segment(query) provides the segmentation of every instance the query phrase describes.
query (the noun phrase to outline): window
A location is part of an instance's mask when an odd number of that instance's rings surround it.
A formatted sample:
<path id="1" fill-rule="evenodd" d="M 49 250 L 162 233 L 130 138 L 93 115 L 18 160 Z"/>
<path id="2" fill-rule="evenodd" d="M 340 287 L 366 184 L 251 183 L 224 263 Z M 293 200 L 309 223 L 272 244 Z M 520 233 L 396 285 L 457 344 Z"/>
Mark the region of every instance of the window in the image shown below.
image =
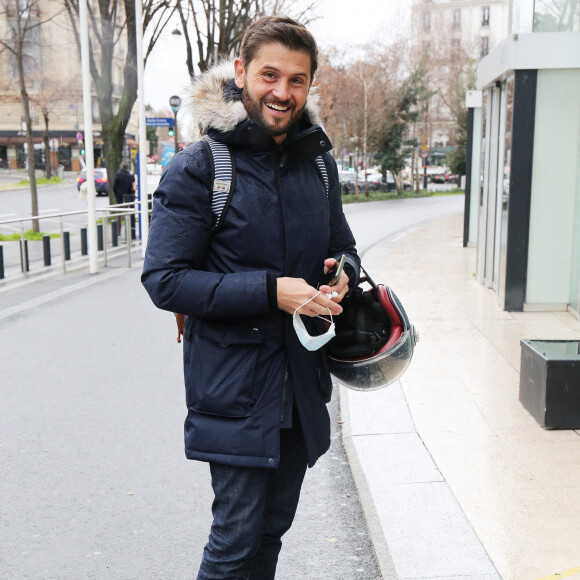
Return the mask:
<path id="1" fill-rule="evenodd" d="M 423 31 L 428 32 L 430 31 L 431 27 L 431 21 L 430 12 L 423 12 L 422 15 Z"/>
<path id="2" fill-rule="evenodd" d="M 481 58 L 485 57 L 488 54 L 489 50 L 489 39 L 486 35 L 486 37 L 481 37 L 481 53 L 480 51 Z"/>
<path id="3" fill-rule="evenodd" d="M 460 30 L 461 28 L 461 10 L 459 9 L 454 9 L 453 12 L 453 19 L 452 28 L 455 30 Z"/>
<path id="4" fill-rule="evenodd" d="M 486 27 L 489 26 L 490 18 L 490 7 L 486 6 L 488 7 L 482 7 L 482 26 Z"/>
<path id="5" fill-rule="evenodd" d="M 430 49 L 430 42 L 428 41 L 422 41 L 421 45 L 423 54 L 425 55 L 429 55 Z"/>
<path id="6" fill-rule="evenodd" d="M 456 38 L 452 39 L 451 40 L 451 50 L 453 55 L 457 55 L 459 53 L 460 49 L 460 39 Z"/>

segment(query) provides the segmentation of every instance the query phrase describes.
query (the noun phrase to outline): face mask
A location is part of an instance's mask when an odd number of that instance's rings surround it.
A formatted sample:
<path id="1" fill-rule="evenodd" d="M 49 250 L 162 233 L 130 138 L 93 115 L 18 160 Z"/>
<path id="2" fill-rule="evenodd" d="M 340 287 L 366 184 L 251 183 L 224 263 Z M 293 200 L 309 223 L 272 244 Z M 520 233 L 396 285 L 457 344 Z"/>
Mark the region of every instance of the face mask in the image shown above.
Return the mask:
<path id="1" fill-rule="evenodd" d="M 331 340 L 335 335 L 335 325 L 329 309 L 330 321 L 330 325 L 327 331 L 323 334 L 315 336 L 310 336 L 298 312 L 298 310 L 317 297 L 315 296 L 309 300 L 295 310 L 293 317 L 293 325 L 298 338 L 303 346 L 310 351 L 315 351 L 319 349 Z M 325 321 L 326 319 L 320 316 L 317 316 Z"/>

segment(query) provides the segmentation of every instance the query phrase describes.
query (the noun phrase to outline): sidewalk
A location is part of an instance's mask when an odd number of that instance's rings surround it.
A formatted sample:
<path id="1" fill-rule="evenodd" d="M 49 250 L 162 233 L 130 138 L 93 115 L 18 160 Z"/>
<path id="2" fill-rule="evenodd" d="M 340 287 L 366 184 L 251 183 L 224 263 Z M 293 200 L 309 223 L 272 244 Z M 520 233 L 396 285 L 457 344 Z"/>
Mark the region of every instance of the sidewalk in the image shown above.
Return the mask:
<path id="1" fill-rule="evenodd" d="M 500 310 L 494 293 L 474 280 L 476 249 L 461 247 L 462 215 L 455 215 L 409 231 L 394 243 L 391 239 L 368 251 L 362 261 L 380 281 L 387 281 L 396 290 L 420 336 L 412 364 L 399 384 L 368 394 L 341 389 L 343 438 L 360 492 L 384 579 L 493 580 L 550 580 L 563 576 L 580 576 L 580 431 L 544 431 L 519 402 L 520 338 L 553 339 L 580 339 L 580 322 L 567 313 L 510 313 Z"/>

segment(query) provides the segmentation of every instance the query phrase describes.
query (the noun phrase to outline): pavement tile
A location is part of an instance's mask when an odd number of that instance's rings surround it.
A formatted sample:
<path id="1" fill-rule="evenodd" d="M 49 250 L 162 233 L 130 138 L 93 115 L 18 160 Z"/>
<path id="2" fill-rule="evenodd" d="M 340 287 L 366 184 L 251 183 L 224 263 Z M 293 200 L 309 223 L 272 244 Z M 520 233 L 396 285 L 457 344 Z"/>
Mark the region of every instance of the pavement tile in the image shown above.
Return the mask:
<path id="1" fill-rule="evenodd" d="M 480 542 L 446 484 L 442 483 L 433 483 L 395 485 L 372 490 L 376 496 L 380 493 L 383 497 L 377 509 L 397 573 L 400 578 L 421 578 L 469 575 L 492 575 L 496 572 Z"/>

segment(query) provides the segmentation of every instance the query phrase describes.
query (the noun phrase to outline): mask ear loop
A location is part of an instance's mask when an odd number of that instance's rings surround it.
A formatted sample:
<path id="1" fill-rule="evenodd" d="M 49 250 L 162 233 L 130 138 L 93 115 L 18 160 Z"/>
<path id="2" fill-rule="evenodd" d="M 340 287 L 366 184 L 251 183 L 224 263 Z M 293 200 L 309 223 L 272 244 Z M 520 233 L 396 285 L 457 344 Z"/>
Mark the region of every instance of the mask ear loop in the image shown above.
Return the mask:
<path id="1" fill-rule="evenodd" d="M 302 308 L 307 304 L 313 300 L 319 295 L 317 294 L 316 294 L 304 303 L 295 309 L 294 314 L 295 317 L 298 312 L 298 310 Z M 317 317 L 330 324 L 333 324 L 333 317 L 331 311 L 327 308 L 330 317 L 330 321 L 320 315 L 316 315 Z"/>

